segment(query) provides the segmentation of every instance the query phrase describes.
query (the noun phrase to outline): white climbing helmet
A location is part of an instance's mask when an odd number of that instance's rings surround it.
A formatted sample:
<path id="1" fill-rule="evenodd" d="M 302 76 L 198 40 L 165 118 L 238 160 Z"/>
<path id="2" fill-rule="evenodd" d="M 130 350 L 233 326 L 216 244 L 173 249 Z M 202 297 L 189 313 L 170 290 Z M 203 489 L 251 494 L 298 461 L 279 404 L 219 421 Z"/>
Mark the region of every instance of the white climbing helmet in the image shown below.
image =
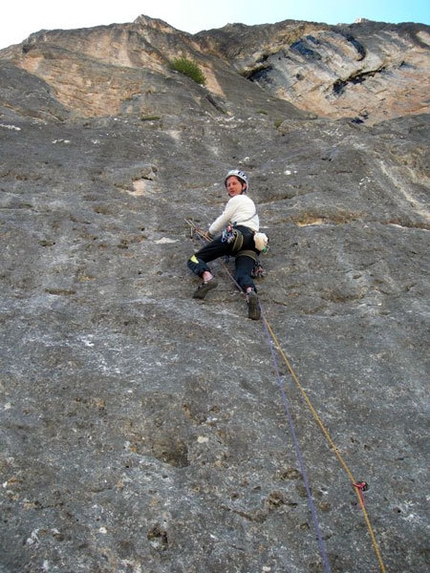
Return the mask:
<path id="1" fill-rule="evenodd" d="M 235 169 L 228 171 L 224 181 L 226 187 L 227 181 L 229 177 L 234 176 L 236 177 L 245 184 L 246 184 L 246 186 L 245 193 L 249 188 L 249 184 L 248 179 L 246 175 L 243 171 Z"/>

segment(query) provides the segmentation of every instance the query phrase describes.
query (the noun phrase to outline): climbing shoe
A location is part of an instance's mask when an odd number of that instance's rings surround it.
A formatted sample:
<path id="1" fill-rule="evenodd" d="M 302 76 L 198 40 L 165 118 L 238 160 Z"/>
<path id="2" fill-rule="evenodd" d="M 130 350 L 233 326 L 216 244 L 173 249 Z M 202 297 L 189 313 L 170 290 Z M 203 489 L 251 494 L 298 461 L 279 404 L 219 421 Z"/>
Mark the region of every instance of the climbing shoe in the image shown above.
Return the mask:
<path id="1" fill-rule="evenodd" d="M 248 318 L 249 318 L 253 320 L 259 320 L 261 316 L 261 314 L 259 302 L 258 297 L 255 291 L 251 291 L 247 294 L 248 312 Z"/>
<path id="2" fill-rule="evenodd" d="M 214 278 L 213 278 L 206 282 L 203 282 L 196 290 L 193 295 L 193 298 L 198 299 L 204 299 L 207 293 L 218 286 L 218 281 Z"/>

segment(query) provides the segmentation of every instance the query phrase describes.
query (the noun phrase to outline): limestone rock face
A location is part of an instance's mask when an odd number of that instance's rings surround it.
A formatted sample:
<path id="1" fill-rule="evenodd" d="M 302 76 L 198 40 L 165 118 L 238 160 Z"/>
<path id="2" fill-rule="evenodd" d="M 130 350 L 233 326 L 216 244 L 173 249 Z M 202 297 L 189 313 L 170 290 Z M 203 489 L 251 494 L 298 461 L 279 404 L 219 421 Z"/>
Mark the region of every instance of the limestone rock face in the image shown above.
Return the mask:
<path id="1" fill-rule="evenodd" d="M 428 93 L 430 88 L 429 69 L 430 28 L 417 24 L 388 25 L 366 21 L 350 25 L 329 26 L 288 21 L 270 26 L 257 26 L 249 28 L 242 26 L 230 26 L 218 31 L 210 31 L 210 44 L 215 52 L 227 58 L 244 75 L 278 97 L 293 103 L 299 108 L 332 118 L 353 117 L 373 123 L 411 113 L 429 113 Z M 199 36 L 205 41 L 207 35 L 203 33 Z"/>
<path id="2" fill-rule="evenodd" d="M 43 31 L 0 53 L 1 329 L 0 568 L 2 572 L 181 573 L 427 572 L 429 316 L 429 121 L 423 87 L 428 58 L 424 26 L 367 23 L 337 27 L 289 21 L 272 26 L 229 26 L 191 36 L 143 16 L 130 24 L 66 31 Z M 245 169 L 271 249 L 260 259 L 267 274 L 256 281 L 264 320 L 248 321 L 246 303 L 231 279 L 233 260 L 212 263 L 220 285 L 202 302 L 190 297 L 200 280 L 189 273 L 185 261 L 202 245 L 185 220 L 205 229 L 218 216 L 226 200 L 223 178 L 229 168 Z M 204 87 L 169 68 L 169 62 L 179 54 L 197 62 L 208 80 Z M 364 480 L 369 486 L 363 495 L 366 521 L 357 485 Z"/>
<path id="3" fill-rule="evenodd" d="M 193 35 L 178 31 L 162 21 L 140 16 L 134 23 L 68 31 L 43 31 L 33 34 L 23 44 L 0 51 L 0 55 L 55 87 L 57 99 L 76 113 L 89 117 L 130 113 L 166 112 L 171 109 L 171 85 L 178 81 L 169 64 L 176 56 L 187 57 L 200 65 L 207 81 L 205 92 L 187 87 L 191 93 L 181 102 L 182 113 L 197 105 L 205 111 L 215 96 L 226 112 L 238 113 L 238 106 L 243 109 L 243 104 L 253 102 L 266 110 L 272 96 L 289 103 L 301 110 L 332 118 L 353 117 L 371 124 L 402 115 L 428 113 L 430 28 L 420 24 L 391 25 L 366 21 L 351 25 L 328 26 L 321 24 L 287 21 L 272 25 L 251 26 L 234 25 Z M 253 83 L 264 88 L 259 97 Z M 238 75 L 249 80 L 241 82 Z"/>

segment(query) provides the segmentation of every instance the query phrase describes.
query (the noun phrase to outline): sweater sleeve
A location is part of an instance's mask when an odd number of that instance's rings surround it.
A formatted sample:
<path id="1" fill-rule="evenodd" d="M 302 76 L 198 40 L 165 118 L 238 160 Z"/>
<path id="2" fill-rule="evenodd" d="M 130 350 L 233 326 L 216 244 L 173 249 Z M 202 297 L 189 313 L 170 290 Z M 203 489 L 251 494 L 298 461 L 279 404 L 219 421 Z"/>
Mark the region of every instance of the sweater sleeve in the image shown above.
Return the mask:
<path id="1" fill-rule="evenodd" d="M 222 232 L 225 227 L 231 222 L 234 216 L 236 210 L 235 201 L 234 202 L 235 197 L 234 197 L 228 201 L 222 214 L 210 225 L 209 230 L 210 235 L 216 235 Z"/>

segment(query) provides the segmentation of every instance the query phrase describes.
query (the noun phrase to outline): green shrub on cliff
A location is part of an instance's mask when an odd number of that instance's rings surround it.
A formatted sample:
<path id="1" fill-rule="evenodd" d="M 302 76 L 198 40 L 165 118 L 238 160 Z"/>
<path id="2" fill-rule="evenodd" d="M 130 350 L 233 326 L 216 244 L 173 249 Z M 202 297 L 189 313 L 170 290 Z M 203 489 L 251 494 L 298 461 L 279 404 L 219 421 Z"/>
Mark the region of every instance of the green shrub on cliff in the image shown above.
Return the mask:
<path id="1" fill-rule="evenodd" d="M 181 58 L 175 58 L 171 63 L 171 68 L 189 77 L 197 83 L 203 85 L 206 83 L 206 79 L 203 73 L 200 69 L 198 65 L 194 62 L 183 57 Z"/>

